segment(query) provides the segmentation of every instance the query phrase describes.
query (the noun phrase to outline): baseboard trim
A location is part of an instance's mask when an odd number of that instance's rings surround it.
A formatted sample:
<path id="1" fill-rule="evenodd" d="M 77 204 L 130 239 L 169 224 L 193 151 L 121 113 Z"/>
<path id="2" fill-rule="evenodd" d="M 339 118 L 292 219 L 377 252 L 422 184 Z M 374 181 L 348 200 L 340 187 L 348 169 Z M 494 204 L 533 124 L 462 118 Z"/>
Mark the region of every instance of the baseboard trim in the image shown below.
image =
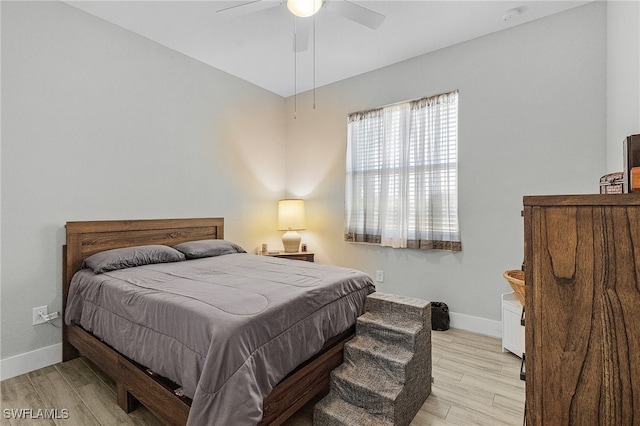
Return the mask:
<path id="1" fill-rule="evenodd" d="M 501 321 L 491 320 L 483 318 L 466 315 L 453 312 L 450 312 L 450 327 L 464 330 L 497 338 L 502 338 L 502 325 Z"/>
<path id="2" fill-rule="evenodd" d="M 60 343 L 4 359 L 0 360 L 0 380 L 5 380 L 23 374 L 51 365 L 58 363 L 62 361 L 62 344 Z"/>

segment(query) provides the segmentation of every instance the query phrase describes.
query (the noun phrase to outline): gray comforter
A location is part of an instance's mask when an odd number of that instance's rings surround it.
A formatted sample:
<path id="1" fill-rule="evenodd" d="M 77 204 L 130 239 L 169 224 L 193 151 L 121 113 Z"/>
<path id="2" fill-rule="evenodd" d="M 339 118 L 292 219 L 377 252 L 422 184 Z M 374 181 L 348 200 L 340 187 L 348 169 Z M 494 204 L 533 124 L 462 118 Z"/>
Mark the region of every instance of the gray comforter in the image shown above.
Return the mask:
<path id="1" fill-rule="evenodd" d="M 244 254 L 230 254 L 222 256 L 173 263 L 149 265 L 98 274 L 86 268 L 75 274 L 71 285 L 65 321 L 78 324 L 112 346 L 118 351 L 181 385 L 186 395 L 193 398 L 188 425 L 254 425 L 262 418 L 262 402 L 276 384 L 298 365 L 319 351 L 327 340 L 347 329 L 363 313 L 365 296 L 374 291 L 372 280 L 365 274 L 355 270 L 306 262 Z"/>

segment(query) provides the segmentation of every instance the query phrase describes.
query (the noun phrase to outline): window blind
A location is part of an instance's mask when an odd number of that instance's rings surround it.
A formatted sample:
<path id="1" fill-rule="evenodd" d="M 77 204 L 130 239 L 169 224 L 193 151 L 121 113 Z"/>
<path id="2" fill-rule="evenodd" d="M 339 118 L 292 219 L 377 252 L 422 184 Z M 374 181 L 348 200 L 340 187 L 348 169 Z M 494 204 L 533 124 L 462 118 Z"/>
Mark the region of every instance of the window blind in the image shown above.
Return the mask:
<path id="1" fill-rule="evenodd" d="M 345 198 L 345 241 L 364 242 L 399 248 L 462 250 L 458 221 L 457 157 L 458 91 L 447 93 L 363 112 L 348 115 Z"/>

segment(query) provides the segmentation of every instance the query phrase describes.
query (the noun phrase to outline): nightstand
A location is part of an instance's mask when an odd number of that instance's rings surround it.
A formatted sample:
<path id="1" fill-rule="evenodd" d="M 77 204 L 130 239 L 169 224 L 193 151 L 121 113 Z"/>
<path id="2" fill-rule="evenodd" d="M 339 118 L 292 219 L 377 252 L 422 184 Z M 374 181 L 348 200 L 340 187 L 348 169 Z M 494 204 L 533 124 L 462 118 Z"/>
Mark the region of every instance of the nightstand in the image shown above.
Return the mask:
<path id="1" fill-rule="evenodd" d="M 292 253 L 280 252 L 276 254 L 266 254 L 266 256 L 276 257 L 283 258 L 313 262 L 314 262 L 314 253 L 308 252 L 294 252 Z"/>

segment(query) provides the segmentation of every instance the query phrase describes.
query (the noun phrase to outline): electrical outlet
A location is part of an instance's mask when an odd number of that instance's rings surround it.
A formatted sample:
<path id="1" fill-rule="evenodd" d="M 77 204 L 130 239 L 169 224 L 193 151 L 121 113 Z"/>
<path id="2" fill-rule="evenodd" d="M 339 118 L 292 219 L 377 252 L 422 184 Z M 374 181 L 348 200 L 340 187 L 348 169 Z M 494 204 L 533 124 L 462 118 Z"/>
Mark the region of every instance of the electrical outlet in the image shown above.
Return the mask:
<path id="1" fill-rule="evenodd" d="M 47 322 L 43 317 L 45 317 L 48 313 L 48 307 L 46 306 L 40 306 L 42 307 L 33 308 L 33 326 Z"/>
<path id="2" fill-rule="evenodd" d="M 376 270 L 376 281 L 379 282 L 383 282 L 384 280 L 384 275 L 383 270 Z"/>

